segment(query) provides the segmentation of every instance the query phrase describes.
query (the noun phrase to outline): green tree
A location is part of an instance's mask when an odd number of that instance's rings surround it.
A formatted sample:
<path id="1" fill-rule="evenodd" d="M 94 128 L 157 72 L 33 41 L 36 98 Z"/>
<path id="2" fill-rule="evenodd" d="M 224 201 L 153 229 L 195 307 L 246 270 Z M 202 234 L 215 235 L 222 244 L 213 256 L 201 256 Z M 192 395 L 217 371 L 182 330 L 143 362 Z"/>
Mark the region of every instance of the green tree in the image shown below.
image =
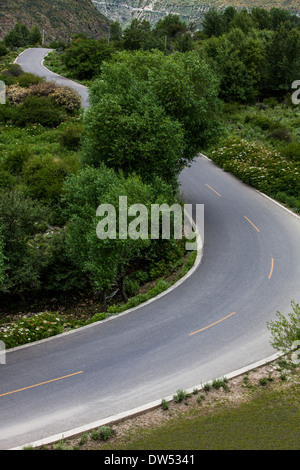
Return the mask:
<path id="1" fill-rule="evenodd" d="M 171 40 L 187 32 L 188 28 L 185 22 L 181 21 L 179 15 L 169 14 L 167 16 L 159 20 L 156 24 L 154 30 L 155 34 L 157 34 L 162 37 L 166 36 Z"/>
<path id="2" fill-rule="evenodd" d="M 40 31 L 38 27 L 36 26 L 32 26 L 29 32 L 28 43 L 34 45 L 41 44 L 42 42 L 42 36 Z"/>
<path id="3" fill-rule="evenodd" d="M 220 110 L 220 102 L 218 98 L 219 87 L 219 83 L 217 78 L 206 61 L 201 58 L 198 53 L 193 51 L 182 54 L 180 53 L 175 53 L 168 56 L 163 59 L 158 74 L 154 68 L 149 74 L 149 85 L 157 97 L 169 117 L 180 123 L 184 130 L 184 140 L 185 144 L 180 161 L 181 163 L 181 169 L 196 157 L 199 152 L 204 150 L 220 130 L 220 124 L 218 115 Z"/>
<path id="4" fill-rule="evenodd" d="M 84 162 L 96 166 L 103 162 L 108 166 L 117 169 L 122 169 L 126 175 L 135 172 L 143 177 L 143 181 L 151 181 L 154 175 L 159 175 L 168 182 L 176 185 L 176 179 L 181 169 L 181 159 L 184 148 L 184 137 L 181 124 L 169 117 L 146 82 L 138 79 L 134 71 L 129 69 L 128 65 L 118 62 L 113 64 L 105 64 L 102 73 L 102 80 L 93 84 L 90 97 L 91 105 L 84 117 L 85 138 L 83 144 Z"/>
<path id="5" fill-rule="evenodd" d="M 22 24 L 19 22 L 17 22 L 12 30 L 8 33 L 6 35 L 4 38 L 4 43 L 9 47 L 20 47 L 25 46 L 28 44 L 29 38 L 29 31 L 26 25 Z"/>
<path id="6" fill-rule="evenodd" d="M 267 323 L 267 327 L 271 333 L 271 345 L 276 349 L 285 353 L 287 353 L 294 349 L 295 347 L 299 348 L 300 344 L 300 306 L 295 301 L 291 302 L 292 311 L 286 316 L 279 312 L 277 312 L 277 320 L 273 321 Z"/>
<path id="7" fill-rule="evenodd" d="M 97 81 L 91 89 L 90 100 L 92 105 L 85 116 L 86 139 L 84 147 L 85 151 L 85 161 L 96 166 L 98 161 L 103 161 L 109 166 L 123 169 L 127 175 L 134 170 L 143 177 L 143 181 L 150 181 L 153 174 L 161 175 L 168 183 L 175 182 L 183 167 L 195 157 L 214 137 L 218 131 L 218 115 L 220 104 L 218 97 L 218 81 L 208 65 L 194 52 L 184 54 L 178 53 L 166 56 L 161 52 L 138 52 L 132 53 L 125 52 L 118 55 L 116 63 L 104 65 L 101 81 Z"/>
<path id="8" fill-rule="evenodd" d="M 151 23 L 145 20 L 133 19 L 131 23 L 124 31 L 123 37 L 124 43 L 124 48 L 131 51 L 140 49 L 144 49 L 145 45 L 149 43 L 149 39 L 153 37 L 151 30 Z"/>
<path id="9" fill-rule="evenodd" d="M 272 20 L 269 11 L 263 8 L 256 7 L 251 10 L 251 15 L 256 25 L 256 27 L 260 30 L 271 30 L 272 28 Z"/>
<path id="10" fill-rule="evenodd" d="M 175 201 L 171 190 L 159 179 L 154 185 L 145 184 L 137 175 L 131 175 L 126 178 L 102 164 L 98 168 L 86 167 L 66 181 L 63 199 L 66 213 L 68 220 L 66 234 L 71 257 L 77 265 L 88 277 L 95 290 L 100 291 L 104 294 L 104 300 L 107 293 L 113 286 L 117 286 L 124 301 L 128 300 L 124 285 L 126 277 L 143 264 L 144 269 L 150 254 L 149 249 L 154 246 L 154 252 L 161 248 L 157 240 L 151 240 L 147 233 L 141 231 L 137 228 L 138 237 L 134 239 L 130 236 L 124 237 L 127 232 L 127 225 L 125 225 L 125 233 L 120 227 L 119 222 L 120 196 L 126 197 L 128 208 L 133 204 L 143 204 L 150 211 L 150 204 Z M 105 213 L 96 215 L 97 208 L 103 204 L 110 204 L 115 211 L 115 226 L 113 221 L 114 238 L 99 237 L 98 225 Z M 135 217 L 128 214 L 128 228 Z"/>
<path id="11" fill-rule="evenodd" d="M 254 32 L 250 34 L 245 34 L 240 28 L 230 29 L 230 32 L 218 38 L 212 38 L 205 42 L 203 46 L 204 53 L 212 60 L 212 64 L 220 78 L 220 96 L 224 101 L 253 102 L 259 95 L 263 71 L 264 71 L 266 50 L 264 40 Z"/>
<path id="12" fill-rule="evenodd" d="M 110 25 L 110 39 L 113 41 L 121 41 L 123 33 L 119 22 L 117 20 Z"/>
<path id="13" fill-rule="evenodd" d="M 70 46 L 65 50 L 64 59 L 64 63 L 71 72 L 74 77 L 80 79 L 89 79 L 100 75 L 102 62 L 109 59 L 112 55 L 114 49 L 112 45 L 107 43 L 107 40 L 98 40 L 77 38 L 71 42 Z"/>
<path id="14" fill-rule="evenodd" d="M 5 55 L 9 52 L 3 40 L 2 42 L 1 40 L 0 45 L 0 57 L 6 56 Z"/>
<path id="15" fill-rule="evenodd" d="M 246 9 L 242 9 L 241 11 L 237 12 L 233 18 L 230 23 L 230 29 L 239 28 L 246 34 L 249 34 L 250 30 L 256 27 L 256 24 L 251 15 Z"/>
<path id="16" fill-rule="evenodd" d="M 284 22 L 287 25 L 291 26 L 291 19 L 292 15 L 291 14 L 288 10 L 284 10 L 280 8 L 274 7 L 270 9 L 270 17 L 273 31 L 274 30 L 278 30 Z"/>
<path id="17" fill-rule="evenodd" d="M 37 289 L 40 285 L 40 271 L 44 260 L 39 251 L 33 242 L 34 235 L 41 230 L 41 224 L 45 221 L 48 216 L 48 211 L 41 205 L 24 196 L 21 192 L 0 189 L 0 222 L 2 242 L 2 275 L 4 268 L 5 277 L 0 285 L 0 292 L 4 293 L 8 292 L 17 295 L 30 290 Z"/>
<path id="18" fill-rule="evenodd" d="M 6 273 L 5 272 L 5 262 L 6 258 L 4 254 L 4 238 L 2 235 L 1 226 L 0 229 L 0 292 L 5 290 Z"/>
<path id="19" fill-rule="evenodd" d="M 216 37 L 221 36 L 225 31 L 225 27 L 224 18 L 222 12 L 219 11 L 214 8 L 211 8 L 204 16 L 204 18 L 202 22 L 202 27 L 203 33 L 209 37 L 215 36 Z"/>
<path id="20" fill-rule="evenodd" d="M 194 49 L 194 41 L 190 33 L 187 32 L 177 37 L 175 44 L 175 49 L 180 52 L 186 52 L 190 51 Z"/>
<path id="21" fill-rule="evenodd" d="M 266 63 L 267 72 L 265 86 L 266 93 L 281 96 L 289 92 L 292 84 L 295 79 L 300 76 L 300 32 L 295 29 L 290 29 L 287 24 L 282 24 L 274 33 L 267 46 Z"/>

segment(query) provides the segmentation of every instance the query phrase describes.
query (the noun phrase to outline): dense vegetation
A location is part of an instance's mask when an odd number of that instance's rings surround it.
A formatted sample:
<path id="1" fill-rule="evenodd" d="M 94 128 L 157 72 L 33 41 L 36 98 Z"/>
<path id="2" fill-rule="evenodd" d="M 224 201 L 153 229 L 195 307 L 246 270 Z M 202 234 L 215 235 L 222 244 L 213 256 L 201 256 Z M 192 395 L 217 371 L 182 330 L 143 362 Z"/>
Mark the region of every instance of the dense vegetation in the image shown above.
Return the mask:
<path id="1" fill-rule="evenodd" d="M 6 83 L 7 103 L 0 106 L 0 288 L 1 308 L 6 314 L 19 298 L 27 304 L 37 298 L 41 300 L 56 298 L 61 304 L 80 293 L 85 300 L 101 300 L 100 313 L 108 309 L 114 310 L 113 303 L 126 303 L 137 294 L 141 285 L 163 276 L 182 265 L 185 255 L 183 240 L 133 240 L 129 239 L 99 240 L 96 233 L 97 222 L 96 209 L 102 203 L 111 204 L 118 210 L 119 195 L 127 195 L 128 205 L 138 202 L 148 207 L 154 203 L 183 203 L 179 194 L 178 174 L 200 152 L 206 152 L 218 164 L 250 184 L 286 204 L 296 211 L 300 211 L 299 178 L 299 110 L 291 101 L 292 83 L 300 77 L 300 19 L 285 11 L 277 9 L 244 11 L 229 8 L 220 13 L 212 9 L 206 16 L 202 31 L 195 31 L 176 16 L 170 14 L 152 28 L 148 22 L 135 20 L 123 31 L 118 23 L 111 24 L 109 40 L 90 39 L 85 35 L 78 35 L 69 43 L 60 43 L 55 53 L 50 54 L 47 64 L 58 72 L 89 84 L 91 106 L 85 113 L 81 110 L 79 98 L 73 90 L 45 82 L 10 63 L 12 44 L 6 39 L 0 78 Z"/>

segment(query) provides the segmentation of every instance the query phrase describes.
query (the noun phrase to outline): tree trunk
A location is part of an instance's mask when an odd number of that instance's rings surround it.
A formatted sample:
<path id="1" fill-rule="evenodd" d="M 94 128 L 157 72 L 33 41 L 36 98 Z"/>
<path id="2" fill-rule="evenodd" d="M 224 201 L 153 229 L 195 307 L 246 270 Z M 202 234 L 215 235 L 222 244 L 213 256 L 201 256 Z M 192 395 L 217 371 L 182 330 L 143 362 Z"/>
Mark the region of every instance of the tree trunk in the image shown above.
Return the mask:
<path id="1" fill-rule="evenodd" d="M 104 312 L 107 312 L 107 305 L 106 294 L 106 290 L 103 290 L 103 296 L 102 294 L 103 300 L 103 306 Z"/>
<path id="2" fill-rule="evenodd" d="M 119 286 L 121 295 L 124 302 L 125 303 L 129 302 L 128 301 L 128 298 L 124 290 L 124 278 L 122 277 L 119 281 Z"/>

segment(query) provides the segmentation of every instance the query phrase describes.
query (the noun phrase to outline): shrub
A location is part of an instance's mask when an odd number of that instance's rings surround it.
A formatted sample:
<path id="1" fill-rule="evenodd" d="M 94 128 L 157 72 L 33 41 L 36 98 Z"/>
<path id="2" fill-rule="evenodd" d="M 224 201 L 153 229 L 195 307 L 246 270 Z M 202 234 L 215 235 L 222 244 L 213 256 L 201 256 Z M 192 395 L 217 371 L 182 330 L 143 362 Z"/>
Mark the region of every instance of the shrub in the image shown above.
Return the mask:
<path id="1" fill-rule="evenodd" d="M 169 404 L 166 400 L 166 399 L 163 398 L 161 402 L 161 406 L 163 410 L 168 410 L 169 408 Z"/>
<path id="2" fill-rule="evenodd" d="M 70 150 L 76 150 L 79 148 L 83 134 L 83 126 L 80 124 L 74 124 L 72 125 L 67 127 L 62 130 L 60 134 L 59 140 L 61 145 L 66 148 Z"/>
<path id="3" fill-rule="evenodd" d="M 54 99 L 55 103 L 62 107 L 67 111 L 71 113 L 77 110 L 81 107 L 81 98 L 79 94 L 73 89 L 69 87 L 63 86 L 65 87 L 58 87 L 50 96 Z"/>
<path id="4" fill-rule="evenodd" d="M 28 159 L 23 168 L 22 174 L 24 183 L 26 184 L 30 196 L 43 202 L 43 203 L 58 202 L 60 197 L 63 184 L 68 174 L 74 173 L 78 167 L 78 160 L 76 156 L 72 156 L 63 158 L 55 157 L 49 154 L 45 155 L 35 155 Z"/>
<path id="5" fill-rule="evenodd" d="M 14 117 L 14 123 L 20 126 L 25 126 L 28 124 L 40 124 L 46 127 L 57 127 L 65 119 L 65 115 L 57 105 L 49 97 L 27 96 L 21 105 L 19 105 L 18 112 Z"/>
<path id="6" fill-rule="evenodd" d="M 24 73 L 21 67 L 17 64 L 13 63 L 14 64 L 9 64 L 6 69 L 2 71 L 2 73 L 4 76 L 11 77 L 18 77 Z"/>
<path id="7" fill-rule="evenodd" d="M 110 438 L 113 433 L 113 431 L 109 426 L 103 425 L 96 429 L 94 429 L 92 430 L 91 435 L 92 439 L 97 440 L 103 440 L 105 441 Z"/>
<path id="8" fill-rule="evenodd" d="M 0 292 L 10 292 L 16 295 L 28 290 L 38 288 L 40 284 L 39 277 L 40 267 L 43 261 L 39 250 L 32 246 L 31 241 L 34 236 L 39 230 L 39 223 L 45 220 L 48 215 L 47 210 L 39 204 L 26 197 L 19 191 L 12 191 L 4 189 L 0 189 L 0 223 L 4 249 L 6 277 L 5 282 L 0 288 Z"/>
<path id="9" fill-rule="evenodd" d="M 228 384 L 227 386 L 228 380 L 227 378 L 222 378 L 224 379 L 214 379 L 212 383 L 212 387 L 218 390 L 219 389 L 222 387 L 225 390 L 229 389 L 228 388 Z"/>
<path id="10" fill-rule="evenodd" d="M 6 55 L 9 51 L 8 50 L 3 42 L 1 42 L 0 45 L 0 57 L 2 57 Z"/>
<path id="11" fill-rule="evenodd" d="M 182 402 L 187 396 L 187 392 L 186 391 L 182 389 L 178 389 L 176 393 L 173 398 L 176 403 Z"/>
<path id="12" fill-rule="evenodd" d="M 15 119 L 17 112 L 16 108 L 7 100 L 5 104 L 0 105 L 0 123 L 2 124 L 6 124 L 12 122 L 12 124 L 15 120 Z"/>
<path id="13" fill-rule="evenodd" d="M 252 122 L 255 125 L 259 127 L 263 130 L 265 130 L 272 129 L 274 125 L 273 121 L 269 118 L 263 115 L 259 115 L 257 116 L 252 117 L 254 118 L 248 117 L 246 117 L 245 122 L 246 122 L 248 118 L 248 122 Z"/>
<path id="14" fill-rule="evenodd" d="M 33 85 L 35 85 L 42 82 L 43 80 L 42 78 L 38 76 L 31 73 L 25 72 L 27 73 L 24 73 L 17 78 L 17 82 L 21 88 L 22 87 L 27 88 Z"/>
<path id="15" fill-rule="evenodd" d="M 300 162 L 300 142 L 298 141 L 294 141 L 283 145 L 280 148 L 280 152 L 283 157 L 289 160 L 293 160 L 299 162 Z"/>
<path id="16" fill-rule="evenodd" d="M 6 99 L 11 103 L 15 105 L 22 103 L 29 94 L 27 88 L 15 84 L 15 85 L 8 86 L 6 89 Z"/>
<path id="17" fill-rule="evenodd" d="M 293 138 L 292 134 L 289 130 L 284 127 L 277 127 L 269 133 L 269 138 L 272 139 L 273 139 L 286 142 L 292 142 Z"/>
<path id="18" fill-rule="evenodd" d="M 59 86 L 54 82 L 50 81 L 48 82 L 41 82 L 37 84 L 32 85 L 30 88 L 30 94 L 34 96 L 42 96 L 47 97 L 51 94 L 55 92 Z"/>
<path id="19" fill-rule="evenodd" d="M 10 348 L 53 336 L 59 334 L 68 329 L 81 324 L 82 322 L 70 319 L 70 317 L 66 315 L 61 315 L 55 312 L 42 312 L 34 315 L 29 314 L 22 316 L 16 321 L 12 322 L 8 325 L 0 326 L 0 337 L 5 343 L 7 348 Z"/>
<path id="20" fill-rule="evenodd" d="M 16 179 L 12 174 L 5 170 L 1 168 L 0 169 L 0 188 L 4 188 L 11 189 L 13 188 L 16 182 Z"/>
<path id="21" fill-rule="evenodd" d="M 8 153 L 2 162 L 0 168 L 14 175 L 19 175 L 22 171 L 23 166 L 32 154 L 31 153 L 27 147 L 22 146 L 13 150 Z"/>
<path id="22" fill-rule="evenodd" d="M 295 162 L 284 159 L 279 152 L 271 151 L 254 142 L 249 142 L 245 140 L 231 138 L 226 140 L 222 146 L 210 153 L 211 158 L 226 171 L 229 171 L 246 183 L 267 194 L 272 197 L 277 193 L 282 192 L 289 196 L 298 197 L 300 189 L 299 172 L 299 165 Z"/>

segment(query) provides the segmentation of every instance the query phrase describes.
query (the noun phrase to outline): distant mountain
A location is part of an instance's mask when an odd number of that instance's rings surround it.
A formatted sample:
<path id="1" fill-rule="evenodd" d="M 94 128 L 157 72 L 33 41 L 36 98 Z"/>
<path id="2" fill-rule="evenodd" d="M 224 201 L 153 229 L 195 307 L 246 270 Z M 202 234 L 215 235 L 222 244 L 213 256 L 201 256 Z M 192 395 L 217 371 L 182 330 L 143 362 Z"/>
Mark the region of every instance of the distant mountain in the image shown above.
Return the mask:
<path id="1" fill-rule="evenodd" d="M 153 25 L 160 19 L 170 13 L 179 15 L 181 20 L 188 23 L 194 22 L 196 26 L 200 26 L 203 17 L 210 7 L 215 7 L 219 10 L 231 5 L 238 9 L 243 8 L 262 7 L 266 9 L 277 7 L 291 11 L 291 12 L 300 14 L 300 7 L 299 0 L 92 0 L 98 10 L 112 21 L 119 21 L 122 27 L 127 26 L 135 18 L 148 20 Z"/>
<path id="2" fill-rule="evenodd" d="M 65 41 L 77 33 L 85 33 L 90 37 L 94 38 L 107 37 L 109 21 L 95 6 L 91 0 L 0 0 L 0 38 L 2 39 L 15 25 L 18 20 L 29 28 L 34 25 L 38 26 L 41 31 L 45 29 L 45 37 L 47 42 L 54 40 L 61 40 Z"/>

